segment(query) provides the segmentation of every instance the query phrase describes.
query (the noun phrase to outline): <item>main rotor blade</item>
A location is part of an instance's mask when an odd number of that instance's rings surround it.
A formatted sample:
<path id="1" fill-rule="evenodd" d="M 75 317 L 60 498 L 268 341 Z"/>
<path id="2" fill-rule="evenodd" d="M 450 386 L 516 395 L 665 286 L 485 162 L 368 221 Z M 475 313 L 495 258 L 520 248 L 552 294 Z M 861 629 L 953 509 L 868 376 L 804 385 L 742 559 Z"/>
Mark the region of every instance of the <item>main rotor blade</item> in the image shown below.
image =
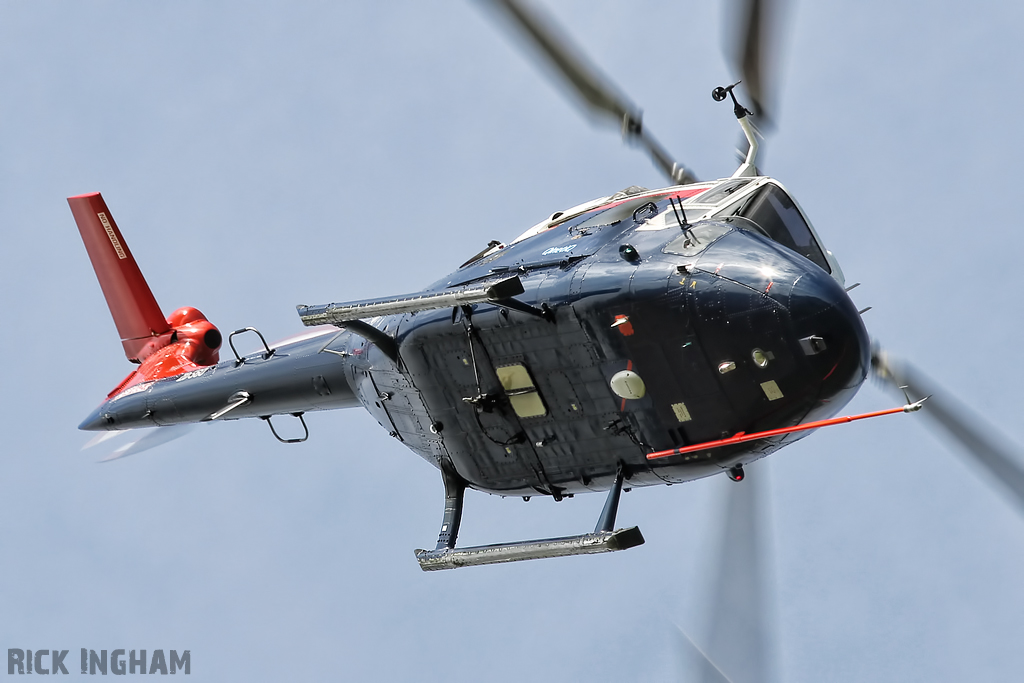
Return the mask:
<path id="1" fill-rule="evenodd" d="M 769 638 L 774 629 L 769 628 L 771 606 L 766 585 L 770 574 L 767 558 L 768 538 L 766 462 L 762 461 L 745 467 L 747 474 L 741 482 L 728 482 L 726 494 L 726 507 L 722 518 L 717 563 L 713 570 L 713 585 L 708 593 L 710 599 L 708 645 L 702 653 L 710 666 L 704 666 L 700 680 L 708 683 L 720 681 L 722 675 L 737 683 L 769 682 L 773 680 L 774 663 Z"/>
<path id="2" fill-rule="evenodd" d="M 730 46 L 727 50 L 734 72 L 738 74 L 750 99 L 749 109 L 754 112 L 755 117 L 760 117 L 765 113 L 763 68 L 765 43 L 765 6 L 771 0 L 733 0 L 729 6 L 735 8 Z"/>
<path id="3" fill-rule="evenodd" d="M 759 126 L 763 129 L 771 126 L 772 114 L 770 107 L 772 96 L 772 71 L 775 66 L 778 43 L 777 29 L 784 9 L 784 0 L 734 0 L 729 4 L 735 10 L 730 33 L 727 37 L 727 53 L 735 73 L 739 76 L 750 99 L 750 107 Z"/>
<path id="4" fill-rule="evenodd" d="M 727 23 L 725 50 L 735 76 L 742 84 L 748 96 L 749 110 L 753 113 L 750 119 L 756 131 L 768 134 L 774 127 L 774 113 L 771 109 L 773 97 L 774 71 L 777 64 L 778 40 L 778 31 L 786 0 L 732 0 L 727 6 L 732 16 Z M 741 135 L 737 147 L 738 158 L 742 161 L 747 153 L 749 144 L 745 136 Z M 764 149 L 761 145 L 761 156 L 763 160 Z"/>
<path id="5" fill-rule="evenodd" d="M 876 376 L 896 388 L 905 388 L 912 398 L 930 397 L 924 404 L 923 412 L 927 414 L 977 462 L 990 472 L 1013 498 L 1015 503 L 1024 511 L 1024 462 L 1019 448 L 1000 442 L 1005 440 L 993 436 L 998 433 L 964 405 L 937 389 L 931 381 L 918 370 L 876 348 L 872 355 L 872 366 Z"/>
<path id="6" fill-rule="evenodd" d="M 506 19 L 531 41 L 536 48 L 573 89 L 587 108 L 593 113 L 621 126 L 624 138 L 645 148 L 657 167 L 675 184 L 695 183 L 696 178 L 689 170 L 671 158 L 667 152 L 643 126 L 641 111 L 616 89 L 610 80 L 597 69 L 556 25 L 552 19 L 543 15 L 538 9 L 530 7 L 525 0 L 480 0 L 485 4 L 501 9 Z"/>
<path id="7" fill-rule="evenodd" d="M 682 628 L 678 627 L 676 636 L 681 646 L 681 653 L 689 652 L 691 656 L 682 658 L 683 666 L 697 674 L 693 677 L 680 675 L 679 680 L 698 680 L 704 683 L 734 683 L 689 636 Z M 695 666 L 690 662 L 696 662 Z"/>

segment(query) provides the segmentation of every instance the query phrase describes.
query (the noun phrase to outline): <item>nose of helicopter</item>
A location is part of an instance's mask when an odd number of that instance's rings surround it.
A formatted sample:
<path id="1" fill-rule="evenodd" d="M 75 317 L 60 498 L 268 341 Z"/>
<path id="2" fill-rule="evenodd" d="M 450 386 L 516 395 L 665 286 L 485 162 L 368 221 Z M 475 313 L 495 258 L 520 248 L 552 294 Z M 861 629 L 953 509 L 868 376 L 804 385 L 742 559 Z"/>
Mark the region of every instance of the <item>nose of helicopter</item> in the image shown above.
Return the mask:
<path id="1" fill-rule="evenodd" d="M 712 244 L 695 264 L 703 280 L 692 290 L 698 332 L 706 352 L 718 353 L 722 358 L 709 358 L 719 371 L 721 384 L 735 406 L 743 406 L 759 416 L 757 428 L 767 428 L 806 419 L 820 419 L 835 413 L 851 398 L 867 375 L 870 346 L 868 336 L 858 311 L 843 288 L 829 274 L 810 261 L 760 235 L 738 229 Z"/>

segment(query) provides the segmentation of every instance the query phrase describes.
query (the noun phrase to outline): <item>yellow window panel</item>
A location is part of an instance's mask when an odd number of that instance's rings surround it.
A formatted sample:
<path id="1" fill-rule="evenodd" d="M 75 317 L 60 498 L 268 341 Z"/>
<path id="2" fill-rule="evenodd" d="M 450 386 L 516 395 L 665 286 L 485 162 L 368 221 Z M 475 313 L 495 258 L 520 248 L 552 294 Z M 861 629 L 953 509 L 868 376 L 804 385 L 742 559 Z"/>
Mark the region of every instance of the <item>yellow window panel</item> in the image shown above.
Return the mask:
<path id="1" fill-rule="evenodd" d="M 533 381 L 527 369 L 522 364 L 516 364 L 496 368 L 497 375 L 505 391 L 513 391 L 519 389 L 526 389 L 535 388 Z"/>
<path id="2" fill-rule="evenodd" d="M 518 416 L 523 418 L 544 416 L 547 412 L 545 406 L 526 367 L 520 364 L 497 367 L 496 372 L 503 388 L 508 396 L 513 409 Z"/>
<path id="3" fill-rule="evenodd" d="M 530 391 L 532 392 L 516 395 L 509 396 L 513 409 L 518 416 L 523 418 L 536 417 L 542 416 L 546 414 L 546 408 L 542 400 L 536 391 Z"/>

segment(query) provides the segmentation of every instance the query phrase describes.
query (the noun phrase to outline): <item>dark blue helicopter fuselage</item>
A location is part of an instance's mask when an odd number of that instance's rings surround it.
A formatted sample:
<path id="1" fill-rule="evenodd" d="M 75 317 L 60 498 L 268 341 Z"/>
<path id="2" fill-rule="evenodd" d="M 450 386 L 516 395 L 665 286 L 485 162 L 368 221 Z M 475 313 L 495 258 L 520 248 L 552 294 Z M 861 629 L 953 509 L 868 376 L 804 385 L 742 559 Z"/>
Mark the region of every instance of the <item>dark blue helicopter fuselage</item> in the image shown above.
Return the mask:
<path id="1" fill-rule="evenodd" d="M 230 419 L 363 405 L 391 434 L 437 467 L 446 461 L 472 487 L 505 495 L 566 495 L 589 490 L 607 490 L 622 465 L 631 487 L 693 480 L 765 456 L 804 433 L 647 461 L 649 452 L 828 418 L 848 402 L 865 378 L 869 360 L 868 336 L 856 309 L 841 285 L 816 263 L 773 240 L 753 222 L 737 217 L 645 230 L 645 220 L 668 209 L 668 192 L 597 207 L 481 258 L 427 289 L 444 290 L 518 275 L 526 291 L 511 306 L 491 303 L 386 316 L 368 322 L 395 343 L 390 353 L 355 329 L 324 333 L 280 348 L 268 359 L 259 354 L 136 387 L 104 403 L 81 426 L 85 429 L 110 429 L 201 421 L 225 406 L 231 396 L 244 391 L 251 399 L 222 417 Z M 631 391 L 613 388 L 613 377 L 631 376 Z"/>

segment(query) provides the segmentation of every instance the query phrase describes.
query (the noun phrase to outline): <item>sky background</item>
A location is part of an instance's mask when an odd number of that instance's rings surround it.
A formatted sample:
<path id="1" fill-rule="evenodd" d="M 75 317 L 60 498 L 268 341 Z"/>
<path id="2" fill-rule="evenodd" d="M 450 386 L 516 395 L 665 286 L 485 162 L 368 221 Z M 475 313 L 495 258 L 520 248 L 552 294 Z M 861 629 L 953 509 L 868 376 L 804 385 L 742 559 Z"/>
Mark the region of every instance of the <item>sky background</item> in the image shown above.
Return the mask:
<path id="1" fill-rule="evenodd" d="M 259 420 L 202 425 L 185 439 L 102 466 L 78 424 L 130 370 L 64 197 L 101 190 L 164 311 L 196 305 L 223 331 L 255 325 L 272 341 L 302 330 L 293 306 L 411 292 L 441 277 L 493 239 L 509 240 L 550 213 L 634 184 L 656 187 L 664 182 L 645 156 L 620 144 L 616 131 L 592 126 L 475 2 L 89 2 L 0 2 L 0 321 L 2 453 L 0 460 L 0 648 L 69 649 L 68 669 L 77 676 L 79 648 L 192 650 L 192 680 L 677 680 L 683 675 L 678 628 L 701 640 L 707 580 L 728 481 L 724 477 L 623 495 L 618 523 L 641 526 L 648 543 L 629 552 L 432 573 L 421 573 L 411 551 L 434 544 L 444 504 L 440 476 L 359 410 L 307 415 L 311 438 L 300 446 L 279 445 Z M 792 191 L 841 263 L 872 335 L 925 370 L 1016 442 L 1024 442 L 1019 274 L 1024 242 L 1019 198 L 1024 7 L 1013 2 L 866 2 L 792 4 L 781 61 L 778 120 L 760 165 Z M 1024 516 L 916 414 L 826 429 L 778 453 L 758 473 L 770 486 L 766 539 L 771 547 L 777 678 L 788 681 L 1017 680 L 1024 667 Z M 737 128 L 729 106 L 711 101 L 710 89 L 734 80 L 720 49 L 727 3 L 602 0 L 550 1 L 545 5 L 644 112 L 648 128 L 703 179 L 731 175 Z M 593 527 L 604 497 L 522 501 L 468 493 L 461 545 L 578 533 Z M 898 401 L 868 382 L 845 413 L 888 408 Z"/>

